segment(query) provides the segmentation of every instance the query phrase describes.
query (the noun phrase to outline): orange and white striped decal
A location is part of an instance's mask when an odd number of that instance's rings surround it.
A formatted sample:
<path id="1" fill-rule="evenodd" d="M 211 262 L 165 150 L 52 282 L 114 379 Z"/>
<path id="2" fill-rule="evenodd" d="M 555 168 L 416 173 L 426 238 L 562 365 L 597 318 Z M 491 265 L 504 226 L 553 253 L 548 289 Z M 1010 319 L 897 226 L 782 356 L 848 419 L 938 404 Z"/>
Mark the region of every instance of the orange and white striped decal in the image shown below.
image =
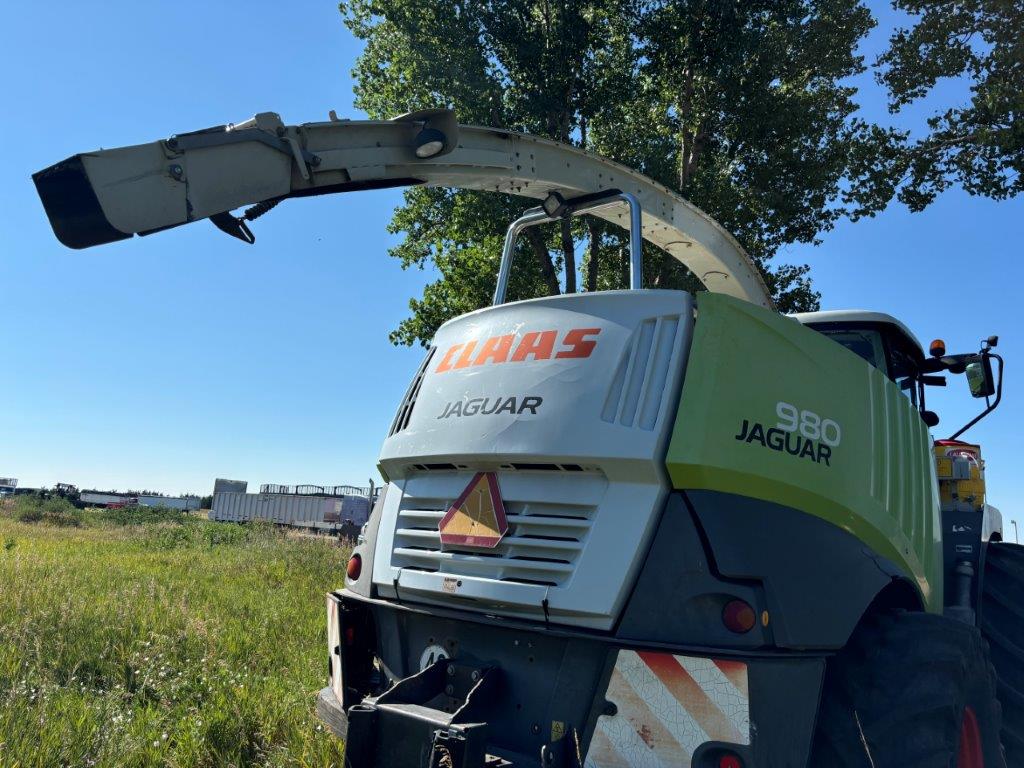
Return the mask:
<path id="1" fill-rule="evenodd" d="M 687 765 L 698 746 L 710 740 L 746 745 L 750 743 L 749 696 L 746 665 L 738 662 L 657 653 L 620 650 L 605 697 L 616 705 L 616 715 L 600 716 L 585 762 L 586 768 L 657 768 Z"/>

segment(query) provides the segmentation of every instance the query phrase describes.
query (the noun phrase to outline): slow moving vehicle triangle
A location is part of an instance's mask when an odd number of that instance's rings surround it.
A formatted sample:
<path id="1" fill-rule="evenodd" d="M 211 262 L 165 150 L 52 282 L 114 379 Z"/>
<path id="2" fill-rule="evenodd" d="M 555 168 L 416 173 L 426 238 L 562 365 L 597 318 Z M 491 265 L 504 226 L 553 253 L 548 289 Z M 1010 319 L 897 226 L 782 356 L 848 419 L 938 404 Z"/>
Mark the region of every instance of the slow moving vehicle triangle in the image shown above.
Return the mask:
<path id="1" fill-rule="evenodd" d="M 492 472 L 481 472 L 476 474 L 461 495 L 449 509 L 439 524 L 440 537 L 443 545 L 462 545 L 494 549 L 507 532 L 508 525 L 496 475 Z"/>

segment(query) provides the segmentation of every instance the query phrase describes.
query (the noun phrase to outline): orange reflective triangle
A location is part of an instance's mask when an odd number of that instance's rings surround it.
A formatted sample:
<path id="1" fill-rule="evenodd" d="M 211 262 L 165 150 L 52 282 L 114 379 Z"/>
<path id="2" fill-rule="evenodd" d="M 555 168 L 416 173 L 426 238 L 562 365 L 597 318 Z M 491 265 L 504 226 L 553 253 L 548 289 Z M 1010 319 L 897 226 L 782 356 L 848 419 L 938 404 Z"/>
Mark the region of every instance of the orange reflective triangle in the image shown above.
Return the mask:
<path id="1" fill-rule="evenodd" d="M 440 538 L 443 544 L 494 548 L 507 532 L 508 526 L 495 472 L 481 472 L 476 474 L 458 499 L 448 510 L 439 525 Z"/>

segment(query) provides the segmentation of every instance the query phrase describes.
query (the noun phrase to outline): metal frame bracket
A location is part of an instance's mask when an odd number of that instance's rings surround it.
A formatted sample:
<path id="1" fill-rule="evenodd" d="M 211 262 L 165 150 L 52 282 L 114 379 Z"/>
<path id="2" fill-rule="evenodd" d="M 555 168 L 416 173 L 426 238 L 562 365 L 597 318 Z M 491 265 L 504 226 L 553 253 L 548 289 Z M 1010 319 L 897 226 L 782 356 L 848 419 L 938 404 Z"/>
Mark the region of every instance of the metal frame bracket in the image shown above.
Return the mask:
<path id="1" fill-rule="evenodd" d="M 557 192 L 551 192 L 540 207 L 531 208 L 511 224 L 506 233 L 495 291 L 492 304 L 496 306 L 504 303 L 518 236 L 525 229 L 579 215 L 601 208 L 623 203 L 630 207 L 630 290 L 639 290 L 643 287 L 642 272 L 642 211 L 638 199 L 632 194 L 616 189 L 612 189 L 568 199 Z"/>

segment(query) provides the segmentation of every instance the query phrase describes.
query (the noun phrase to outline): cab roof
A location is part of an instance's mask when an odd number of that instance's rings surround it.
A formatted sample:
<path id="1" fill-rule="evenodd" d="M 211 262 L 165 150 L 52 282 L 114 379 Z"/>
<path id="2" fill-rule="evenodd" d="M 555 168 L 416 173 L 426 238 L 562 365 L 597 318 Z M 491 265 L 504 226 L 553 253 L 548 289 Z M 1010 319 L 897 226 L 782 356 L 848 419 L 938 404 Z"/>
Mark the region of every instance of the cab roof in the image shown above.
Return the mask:
<path id="1" fill-rule="evenodd" d="M 923 356 L 924 350 L 920 342 L 904 323 L 889 314 L 865 310 L 830 310 L 824 311 L 791 314 L 789 316 L 804 325 L 813 325 L 823 323 L 863 324 L 871 323 L 889 325 L 911 342 Z"/>

